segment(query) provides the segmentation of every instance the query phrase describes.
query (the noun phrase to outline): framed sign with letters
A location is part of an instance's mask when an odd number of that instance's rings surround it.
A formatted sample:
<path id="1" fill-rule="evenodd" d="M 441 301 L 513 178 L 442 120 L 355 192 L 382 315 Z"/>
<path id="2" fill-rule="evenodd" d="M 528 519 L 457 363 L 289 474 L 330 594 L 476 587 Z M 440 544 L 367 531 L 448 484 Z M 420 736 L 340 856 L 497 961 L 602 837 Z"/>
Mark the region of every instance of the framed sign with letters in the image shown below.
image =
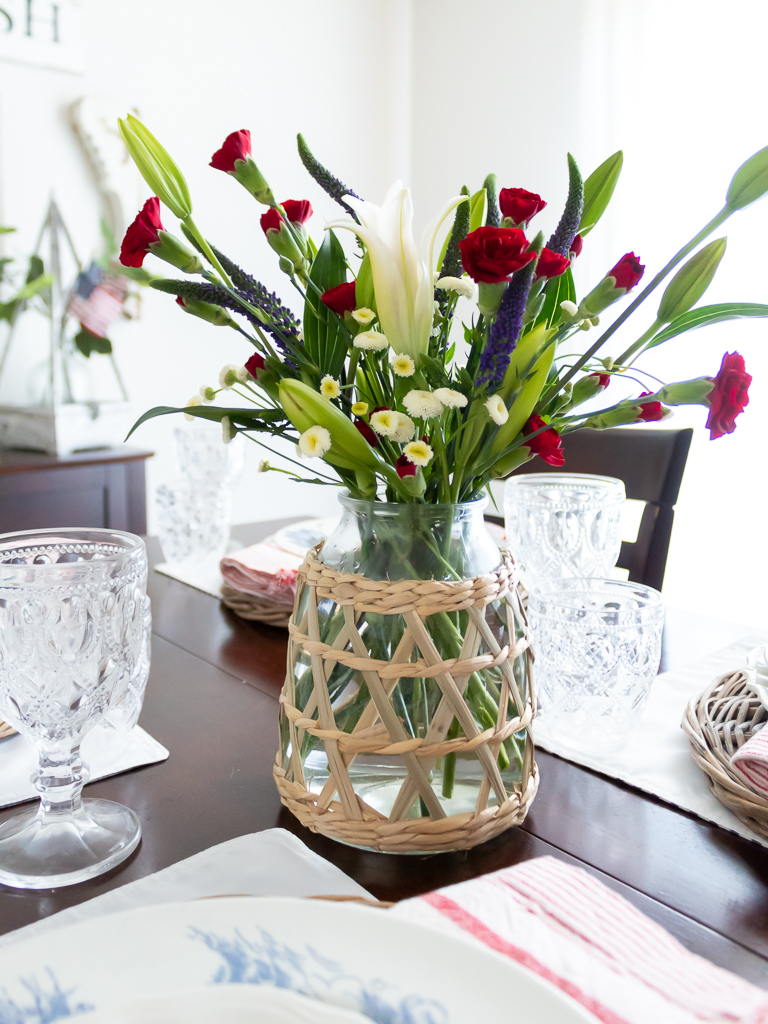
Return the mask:
<path id="1" fill-rule="evenodd" d="M 76 0 L 0 0 L 0 61 L 13 61 L 78 74 L 83 71 L 82 13 Z"/>

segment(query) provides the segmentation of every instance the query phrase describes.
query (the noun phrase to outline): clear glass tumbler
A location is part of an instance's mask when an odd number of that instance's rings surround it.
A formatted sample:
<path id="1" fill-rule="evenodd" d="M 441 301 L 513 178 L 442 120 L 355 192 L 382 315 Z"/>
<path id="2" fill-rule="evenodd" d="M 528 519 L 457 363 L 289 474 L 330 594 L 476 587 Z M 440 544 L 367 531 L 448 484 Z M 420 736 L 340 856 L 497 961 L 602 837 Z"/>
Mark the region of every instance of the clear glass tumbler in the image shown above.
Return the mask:
<path id="1" fill-rule="evenodd" d="M 225 553 L 231 526 L 231 490 L 228 484 L 204 484 L 189 480 L 182 480 L 158 486 L 156 494 L 158 513 L 158 535 L 165 559 L 171 563 L 195 563 L 208 559 L 221 558 Z"/>
<path id="2" fill-rule="evenodd" d="M 237 481 L 244 467 L 245 456 L 244 441 L 240 436 L 236 436 L 229 444 L 224 444 L 220 424 L 197 419 L 192 423 L 186 423 L 175 428 L 174 433 L 177 459 L 182 478 L 209 485 L 220 483 L 232 485 Z"/>
<path id="3" fill-rule="evenodd" d="M 639 584 L 601 579 L 567 579 L 543 580 L 529 596 L 528 613 L 534 640 L 534 677 L 539 700 L 541 731 L 564 747 L 587 753 L 602 753 L 620 749 L 643 708 L 660 664 L 663 617 L 661 593 Z"/>
<path id="4" fill-rule="evenodd" d="M 542 473 L 513 476 L 506 481 L 504 499 L 507 545 L 519 568 L 524 585 L 530 590 L 540 580 L 547 578 L 578 577 L 607 577 L 618 560 L 621 544 L 621 511 L 625 498 L 624 482 L 615 478 L 584 474 Z"/>
<path id="5" fill-rule="evenodd" d="M 41 889 L 72 884 L 102 874 L 126 858 L 138 844 L 142 830 L 135 812 L 113 801 L 81 798 L 89 773 L 79 754 L 82 738 L 126 694 L 142 654 L 145 619 L 147 560 L 144 542 L 137 536 L 105 530 L 62 529 L 11 534 L 0 536 L 0 716 L 17 729 L 38 752 L 39 766 L 32 778 L 41 804 L 21 812 L 0 825 L 0 882 L 15 888 Z"/>

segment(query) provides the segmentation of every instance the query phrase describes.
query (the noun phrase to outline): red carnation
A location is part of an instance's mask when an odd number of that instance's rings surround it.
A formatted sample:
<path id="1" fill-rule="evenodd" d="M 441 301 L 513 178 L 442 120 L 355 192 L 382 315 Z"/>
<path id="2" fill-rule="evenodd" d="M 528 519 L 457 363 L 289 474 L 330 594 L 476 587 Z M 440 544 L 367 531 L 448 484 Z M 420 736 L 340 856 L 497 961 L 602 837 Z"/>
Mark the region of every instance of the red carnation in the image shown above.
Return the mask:
<path id="1" fill-rule="evenodd" d="M 589 378 L 597 378 L 597 381 L 600 387 L 604 389 L 608 387 L 610 383 L 611 379 L 611 375 L 607 373 L 596 372 L 589 375 Z"/>
<path id="2" fill-rule="evenodd" d="M 581 234 L 576 234 L 570 246 L 570 253 L 573 258 L 577 258 L 581 254 L 583 247 L 583 238 Z"/>
<path id="3" fill-rule="evenodd" d="M 186 304 L 184 300 L 181 296 L 178 296 L 175 301 L 182 309 L 186 309 Z"/>
<path id="4" fill-rule="evenodd" d="M 395 464 L 396 470 L 400 478 L 408 476 L 415 476 L 417 471 L 417 467 L 415 463 L 410 462 L 405 455 L 400 455 Z"/>
<path id="5" fill-rule="evenodd" d="M 713 380 L 714 386 L 708 397 L 710 410 L 706 425 L 710 432 L 710 439 L 714 439 L 733 432 L 735 428 L 735 417 L 741 413 L 749 402 L 748 389 L 752 381 L 752 376 L 745 371 L 745 362 L 741 355 L 735 352 L 724 354 L 719 372 Z"/>
<path id="6" fill-rule="evenodd" d="M 638 417 L 638 421 L 652 422 L 664 419 L 664 410 L 660 400 L 655 402 L 645 403 L 640 406 L 640 412 Z M 641 398 L 651 394 L 650 392 L 643 392 L 640 396 Z"/>
<path id="7" fill-rule="evenodd" d="M 570 267 L 571 260 L 545 247 L 542 251 L 537 264 L 535 273 L 537 278 L 544 278 L 548 280 L 561 275 Z"/>
<path id="8" fill-rule="evenodd" d="M 343 283 L 328 290 L 321 297 L 321 301 L 329 308 L 339 315 L 343 317 L 346 311 L 351 312 L 356 309 L 355 282 Z"/>
<path id="9" fill-rule="evenodd" d="M 253 378 L 257 378 L 257 372 L 264 369 L 265 365 L 265 359 L 258 353 L 253 353 L 245 363 L 245 368 Z"/>
<path id="10" fill-rule="evenodd" d="M 312 215 L 313 211 L 311 204 L 309 200 L 286 200 L 281 204 L 290 222 L 303 225 Z"/>
<path id="11" fill-rule="evenodd" d="M 158 197 L 151 197 L 146 202 L 132 224 L 128 227 L 121 246 L 120 261 L 122 265 L 130 267 L 141 267 L 145 257 L 150 251 L 150 246 L 159 241 L 158 232 L 164 230 L 160 216 L 160 202 Z"/>
<path id="12" fill-rule="evenodd" d="M 554 428 L 549 428 L 531 439 L 526 445 L 531 453 L 539 456 L 548 464 L 554 466 L 561 466 L 565 464 L 564 454 L 561 449 L 562 439 Z M 522 431 L 523 435 L 527 436 L 545 426 L 545 421 L 539 416 L 534 414 L 529 419 Z"/>
<path id="13" fill-rule="evenodd" d="M 515 225 L 527 225 L 534 216 L 546 207 L 546 202 L 538 195 L 521 188 L 512 188 L 510 189 L 502 189 L 499 194 L 499 206 L 503 217 L 509 217 Z"/>
<path id="14" fill-rule="evenodd" d="M 459 245 L 463 267 L 472 279 L 480 283 L 501 283 L 512 273 L 522 268 L 536 258 L 536 253 L 528 250 L 529 244 L 522 230 L 515 228 L 498 228 L 490 226 L 483 226 L 470 233 Z"/>
<path id="15" fill-rule="evenodd" d="M 213 154 L 209 165 L 224 172 L 235 173 L 235 164 L 236 160 L 245 161 L 251 154 L 251 138 L 249 130 L 239 130 L 227 136 L 221 148 Z"/>
<path id="16" fill-rule="evenodd" d="M 355 426 L 371 447 L 378 447 L 379 443 L 377 436 L 374 431 L 364 419 L 357 418 L 353 421 Z"/>
<path id="17" fill-rule="evenodd" d="M 615 278 L 615 288 L 622 288 L 628 291 L 634 287 L 642 278 L 645 268 L 640 262 L 633 252 L 624 255 L 614 267 L 609 271 L 607 276 L 611 276 Z"/>
<path id="18" fill-rule="evenodd" d="M 283 220 L 278 211 L 274 208 L 269 208 L 260 218 L 260 223 L 265 235 L 269 229 L 274 229 L 280 232 Z"/>

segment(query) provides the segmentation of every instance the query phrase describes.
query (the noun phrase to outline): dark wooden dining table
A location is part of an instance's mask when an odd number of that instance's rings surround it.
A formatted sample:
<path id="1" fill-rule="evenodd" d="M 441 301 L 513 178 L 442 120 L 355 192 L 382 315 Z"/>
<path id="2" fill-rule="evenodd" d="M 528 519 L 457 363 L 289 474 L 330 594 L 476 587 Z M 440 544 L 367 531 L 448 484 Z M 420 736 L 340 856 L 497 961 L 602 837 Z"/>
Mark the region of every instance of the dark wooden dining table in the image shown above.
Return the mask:
<path id="1" fill-rule="evenodd" d="M 271 776 L 277 745 L 277 703 L 285 672 L 286 631 L 240 619 L 211 596 L 150 569 L 149 587 L 154 617 L 152 667 L 140 724 L 171 751 L 168 760 L 89 784 L 88 795 L 123 801 L 141 816 L 142 843 L 126 862 L 99 878 L 71 887 L 34 892 L 0 887 L 0 933 L 4 933 L 162 869 L 207 848 L 241 835 L 279 826 L 291 831 L 315 852 L 337 865 L 378 899 L 395 901 L 546 854 L 585 868 L 678 938 L 687 948 L 768 989 L 768 849 L 672 807 L 655 798 L 545 752 L 536 752 L 541 776 L 540 789 L 525 823 L 470 851 L 423 856 L 386 855 L 347 847 L 307 831 L 281 806 Z M 755 632 L 752 627 L 668 608 L 661 669 L 678 667 Z M 292 519 L 235 527 L 234 537 L 243 543 L 255 543 Z M 156 540 L 148 540 L 151 566 L 162 560 Z M 0 812 L 0 822 L 16 812 L 11 808 Z"/>

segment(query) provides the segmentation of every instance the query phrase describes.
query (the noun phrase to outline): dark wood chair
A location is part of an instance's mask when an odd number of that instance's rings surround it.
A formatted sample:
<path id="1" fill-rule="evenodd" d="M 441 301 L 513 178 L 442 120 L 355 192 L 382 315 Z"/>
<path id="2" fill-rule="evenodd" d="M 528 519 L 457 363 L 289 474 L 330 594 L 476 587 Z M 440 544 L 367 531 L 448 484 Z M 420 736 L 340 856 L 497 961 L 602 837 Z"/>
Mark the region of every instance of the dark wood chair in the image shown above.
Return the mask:
<path id="1" fill-rule="evenodd" d="M 617 428 L 605 430 L 579 430 L 563 438 L 563 448 L 566 464 L 562 467 L 551 467 L 536 457 L 515 473 L 563 472 L 594 474 L 615 477 L 624 481 L 627 498 L 646 502 L 636 541 L 623 543 L 617 566 L 629 571 L 629 579 L 660 590 L 663 582 L 674 517 L 674 507 L 677 501 L 693 433 L 692 429 L 670 430 Z"/>

